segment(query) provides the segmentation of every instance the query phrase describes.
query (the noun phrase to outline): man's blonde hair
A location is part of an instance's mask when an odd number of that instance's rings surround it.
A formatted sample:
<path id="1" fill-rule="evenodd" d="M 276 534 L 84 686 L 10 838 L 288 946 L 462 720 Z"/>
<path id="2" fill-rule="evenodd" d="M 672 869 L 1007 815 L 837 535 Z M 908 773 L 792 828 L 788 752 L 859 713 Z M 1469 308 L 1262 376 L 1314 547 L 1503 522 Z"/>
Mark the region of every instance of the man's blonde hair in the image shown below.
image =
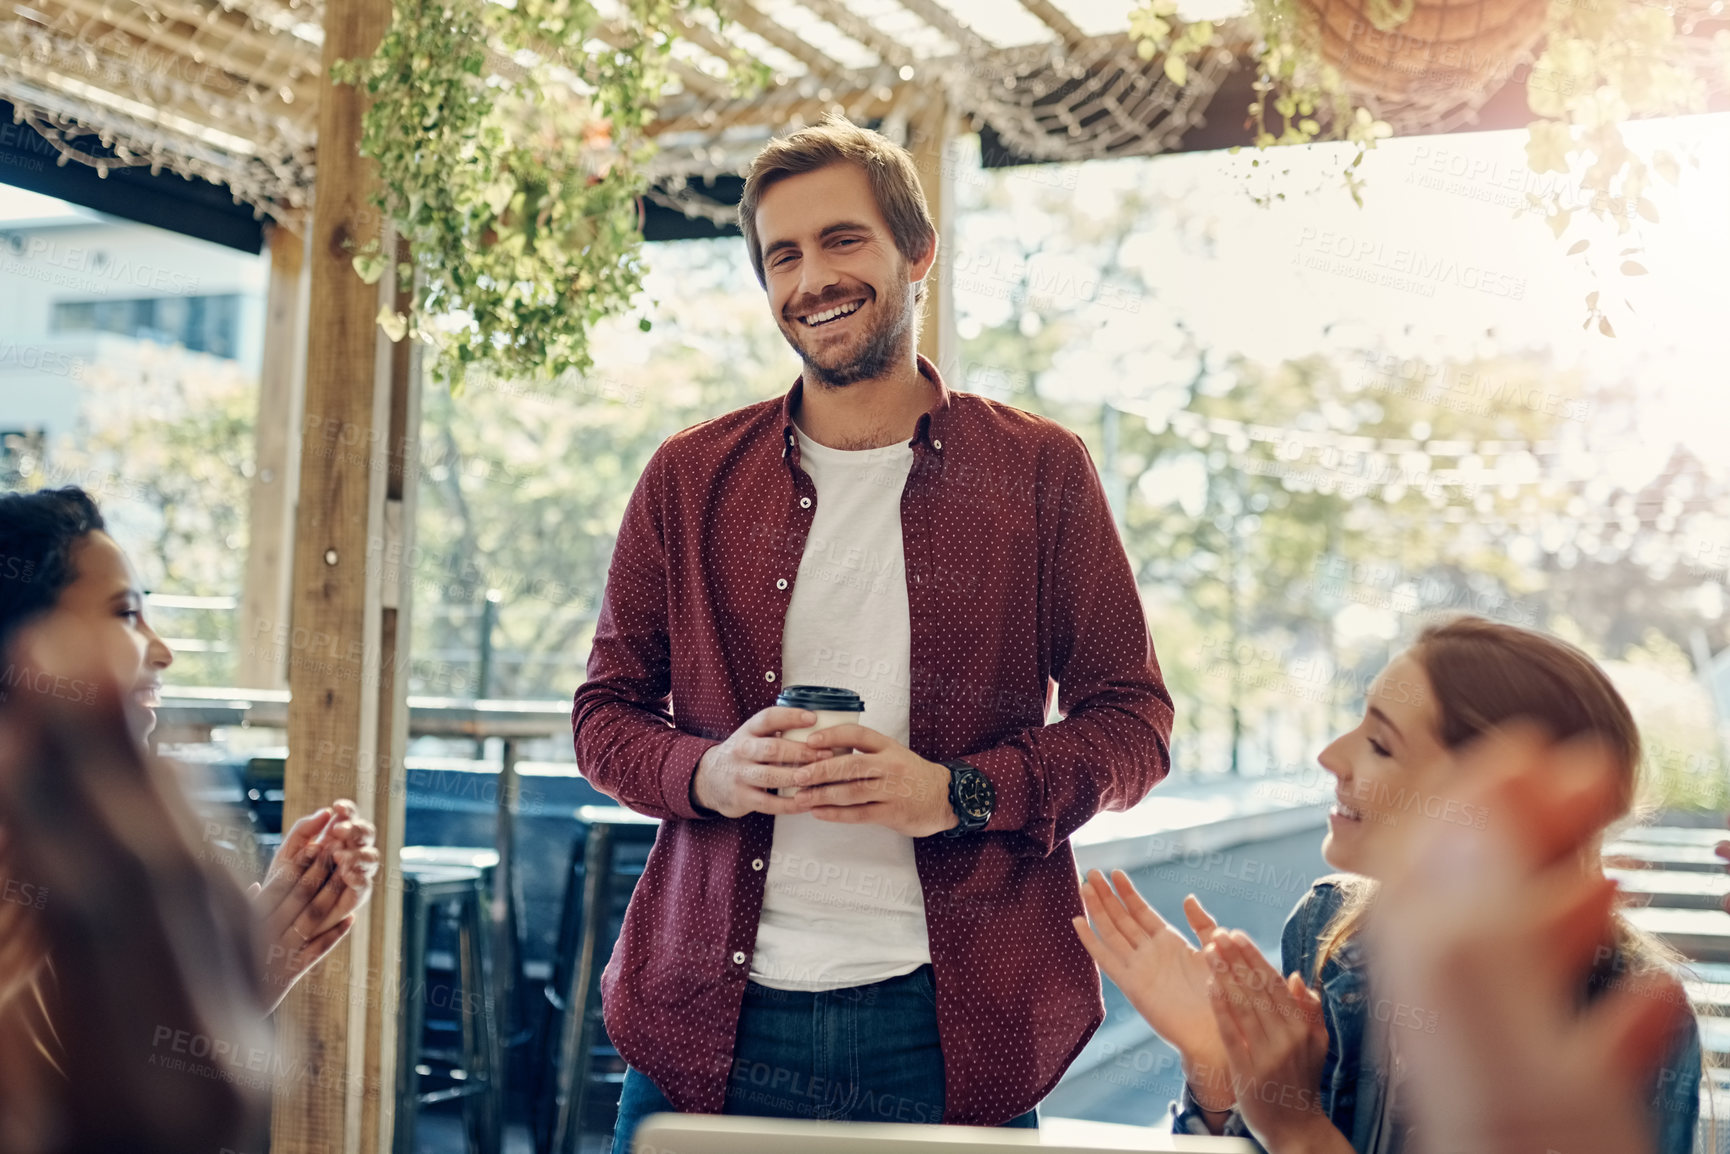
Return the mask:
<path id="1" fill-rule="evenodd" d="M 897 249 L 909 263 L 922 258 L 936 241 L 936 231 L 911 153 L 881 134 L 854 124 L 838 113 L 830 113 L 818 124 L 771 141 L 755 158 L 747 175 L 739 210 L 739 221 L 756 278 L 766 289 L 766 275 L 755 215 L 764 192 L 780 180 L 839 164 L 851 164 L 865 172 L 879 211 L 888 226 Z M 923 304 L 925 287 L 922 281 L 915 289 L 915 305 Z"/>

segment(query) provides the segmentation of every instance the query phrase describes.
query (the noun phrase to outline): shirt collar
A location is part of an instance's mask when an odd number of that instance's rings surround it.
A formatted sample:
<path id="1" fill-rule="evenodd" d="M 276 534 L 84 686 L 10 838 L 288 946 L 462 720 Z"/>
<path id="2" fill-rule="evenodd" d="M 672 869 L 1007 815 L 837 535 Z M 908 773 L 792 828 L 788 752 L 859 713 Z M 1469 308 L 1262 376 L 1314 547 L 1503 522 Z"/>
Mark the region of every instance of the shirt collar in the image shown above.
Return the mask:
<path id="1" fill-rule="evenodd" d="M 936 395 L 932 406 L 919 417 L 912 437 L 908 444 L 917 454 L 929 451 L 941 457 L 945 449 L 945 438 L 949 428 L 953 393 L 948 389 L 935 365 L 923 355 L 915 355 L 918 371 L 933 385 Z M 802 374 L 783 398 L 781 409 L 782 425 L 782 456 L 797 462 L 799 451 L 795 435 L 794 413 L 802 397 L 803 379 Z"/>

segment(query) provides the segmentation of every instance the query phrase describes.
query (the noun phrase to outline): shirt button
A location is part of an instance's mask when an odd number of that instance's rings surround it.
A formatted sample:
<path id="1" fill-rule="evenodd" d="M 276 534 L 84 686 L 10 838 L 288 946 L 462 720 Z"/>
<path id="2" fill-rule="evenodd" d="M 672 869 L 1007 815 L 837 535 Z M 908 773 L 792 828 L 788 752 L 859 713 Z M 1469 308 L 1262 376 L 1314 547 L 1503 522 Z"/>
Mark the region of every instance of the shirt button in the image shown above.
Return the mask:
<path id="1" fill-rule="evenodd" d="M 732 957 L 733 964 L 742 964 L 746 961 L 746 956 L 743 951 L 735 951 Z"/>
<path id="2" fill-rule="evenodd" d="M 756 858 L 751 863 L 753 871 L 763 871 L 765 863 L 762 858 Z"/>
<path id="3" fill-rule="evenodd" d="M 942 441 L 939 439 L 933 441 L 933 447 L 938 450 L 942 450 Z"/>
<path id="4" fill-rule="evenodd" d="M 764 676 L 766 681 L 771 683 L 776 680 L 776 676 L 775 671 L 771 670 L 765 672 Z"/>
<path id="5" fill-rule="evenodd" d="M 811 507 L 812 502 L 809 497 L 802 497 L 800 500 L 800 506 L 807 509 Z"/>
<path id="6" fill-rule="evenodd" d="M 777 579 L 776 586 L 778 590 L 784 590 L 789 586 L 786 578 Z"/>

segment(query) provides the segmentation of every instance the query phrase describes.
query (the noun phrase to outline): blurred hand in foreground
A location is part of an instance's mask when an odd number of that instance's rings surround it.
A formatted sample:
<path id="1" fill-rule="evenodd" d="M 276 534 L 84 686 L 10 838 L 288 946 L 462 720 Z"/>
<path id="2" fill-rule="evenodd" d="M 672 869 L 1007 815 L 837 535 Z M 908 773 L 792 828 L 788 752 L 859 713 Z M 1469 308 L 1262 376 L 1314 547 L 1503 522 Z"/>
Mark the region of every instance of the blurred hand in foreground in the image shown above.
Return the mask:
<path id="1" fill-rule="evenodd" d="M 1595 838 L 1618 813 L 1612 758 L 1596 745 L 1578 742 L 1555 745 L 1524 729 L 1488 738 L 1467 756 L 1460 775 L 1462 799 L 1488 811 L 1486 829 L 1427 822 L 1409 864 L 1385 880 L 1369 928 L 1375 980 L 1388 997 L 1434 1014 L 1436 1031 L 1402 1031 L 1398 1042 L 1410 1058 L 1417 1129 L 1428 1154 L 1515 1154 L 1551 1150 L 1574 1154 L 1649 1154 L 1655 1147 L 1646 1092 L 1688 1008 L 1677 978 L 1656 968 L 1615 975 L 1610 990 L 1582 1009 L 1579 994 L 1599 953 L 1611 940 L 1615 888 L 1595 862 Z"/>

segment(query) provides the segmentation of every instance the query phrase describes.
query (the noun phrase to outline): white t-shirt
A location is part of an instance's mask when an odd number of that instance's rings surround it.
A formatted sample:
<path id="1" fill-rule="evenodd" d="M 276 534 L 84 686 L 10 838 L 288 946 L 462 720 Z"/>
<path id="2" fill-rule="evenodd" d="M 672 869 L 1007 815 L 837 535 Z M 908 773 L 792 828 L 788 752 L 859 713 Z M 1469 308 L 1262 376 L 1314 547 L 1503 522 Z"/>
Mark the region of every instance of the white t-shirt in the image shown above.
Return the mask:
<path id="1" fill-rule="evenodd" d="M 792 592 L 783 632 L 782 685 L 816 684 L 854 690 L 864 701 L 863 723 L 905 745 L 910 735 L 910 621 L 900 514 L 901 497 L 915 455 L 905 443 L 871 450 L 845 451 L 821 446 L 796 429 L 802 465 L 818 489 L 816 511 Z M 868 984 L 905 974 L 931 961 L 923 898 L 911 838 L 879 825 L 824 822 L 808 814 L 776 816 L 764 899 L 750 976 L 758 984 L 789 990 L 825 990 Z"/>

